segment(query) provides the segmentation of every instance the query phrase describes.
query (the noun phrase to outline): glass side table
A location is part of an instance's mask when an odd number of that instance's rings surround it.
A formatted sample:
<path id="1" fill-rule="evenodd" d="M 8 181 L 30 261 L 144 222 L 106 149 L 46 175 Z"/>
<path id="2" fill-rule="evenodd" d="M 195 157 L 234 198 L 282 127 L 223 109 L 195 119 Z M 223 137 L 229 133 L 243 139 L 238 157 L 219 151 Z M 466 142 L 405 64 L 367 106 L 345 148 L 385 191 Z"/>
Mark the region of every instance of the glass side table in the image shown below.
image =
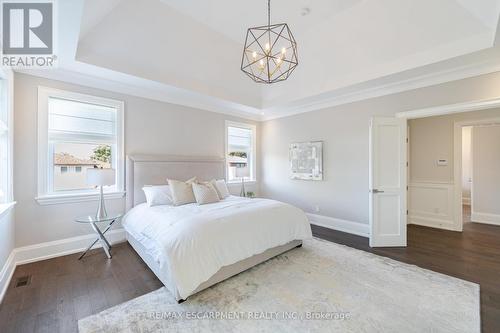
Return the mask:
<path id="1" fill-rule="evenodd" d="M 120 214 L 116 215 L 112 215 L 104 218 L 99 219 L 94 216 L 85 216 L 74 219 L 78 223 L 90 224 L 97 235 L 96 240 L 91 244 L 87 248 L 78 259 L 78 260 L 82 259 L 91 248 L 99 241 L 108 259 L 112 258 L 110 251 L 111 250 L 111 246 L 107 239 L 106 240 L 105 234 L 117 220 L 118 220 L 123 216 Z M 102 222 L 107 223 L 107 225 L 103 231 L 98 227 L 97 223 L 101 223 Z"/>

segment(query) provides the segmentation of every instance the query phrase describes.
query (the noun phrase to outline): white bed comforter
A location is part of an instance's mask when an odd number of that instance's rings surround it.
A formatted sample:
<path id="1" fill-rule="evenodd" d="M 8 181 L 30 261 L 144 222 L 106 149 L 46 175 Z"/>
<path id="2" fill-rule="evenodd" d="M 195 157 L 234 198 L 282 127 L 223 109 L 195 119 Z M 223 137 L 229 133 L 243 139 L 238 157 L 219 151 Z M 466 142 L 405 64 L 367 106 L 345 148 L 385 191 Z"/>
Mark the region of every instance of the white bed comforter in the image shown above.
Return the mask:
<path id="1" fill-rule="evenodd" d="M 149 253 L 161 266 L 168 265 L 168 271 L 180 297 L 185 299 L 202 283 L 207 280 L 221 268 L 265 251 L 270 248 L 285 244 L 291 241 L 308 239 L 312 237 L 310 225 L 304 212 L 293 206 L 277 201 L 265 199 L 248 199 L 233 196 L 217 203 L 204 205 L 191 204 L 177 207 L 169 206 L 161 206 L 149 207 L 145 204 L 138 205 L 128 212 L 122 222 L 124 228 L 145 246 Z"/>

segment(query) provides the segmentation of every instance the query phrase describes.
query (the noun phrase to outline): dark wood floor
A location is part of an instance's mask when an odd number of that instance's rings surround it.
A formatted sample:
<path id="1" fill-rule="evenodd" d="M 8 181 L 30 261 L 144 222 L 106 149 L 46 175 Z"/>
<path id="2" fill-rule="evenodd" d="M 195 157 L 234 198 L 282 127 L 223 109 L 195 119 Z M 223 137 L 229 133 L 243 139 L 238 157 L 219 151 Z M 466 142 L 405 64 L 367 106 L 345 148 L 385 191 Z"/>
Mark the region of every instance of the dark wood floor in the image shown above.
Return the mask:
<path id="1" fill-rule="evenodd" d="M 81 261 L 77 260 L 78 255 L 72 255 L 20 266 L 15 271 L 13 280 L 0 307 L 0 332 L 61 332 L 68 333 L 77 331 L 77 320 L 157 289 L 162 285 L 128 244 L 124 243 L 113 247 L 113 260 L 106 260 L 101 250 L 94 250 L 91 255 Z M 371 249 L 366 238 L 314 226 L 312 231 L 316 236 L 332 241 L 460 278 L 481 284 L 481 306 L 482 326 L 484 332 L 500 332 L 500 227 L 470 223 L 464 223 L 464 233 L 453 232 L 410 225 L 408 233 L 408 248 Z M 32 275 L 32 283 L 24 287 L 14 288 L 14 283 L 17 278 L 26 275 Z"/>
<path id="2" fill-rule="evenodd" d="M 113 260 L 107 260 L 102 250 L 97 249 L 82 260 L 78 261 L 78 254 L 66 256 L 20 266 L 16 268 L 11 284 L 0 307 L 0 332 L 31 332 L 66 333 L 77 332 L 77 320 L 150 292 L 161 287 L 161 283 L 149 269 L 143 261 L 126 242 L 113 247 Z M 29 286 L 14 288 L 16 278 L 31 274 L 33 280 Z"/>
<path id="3" fill-rule="evenodd" d="M 406 248 L 370 248 L 366 238 L 335 231 L 313 225 L 313 233 L 318 237 L 390 258 L 476 283 L 480 284 L 481 294 L 481 323 L 483 332 L 500 332 L 500 227 L 470 222 L 470 210 L 464 206 L 464 229 L 462 233 L 411 225 L 408 226 L 408 243 Z"/>

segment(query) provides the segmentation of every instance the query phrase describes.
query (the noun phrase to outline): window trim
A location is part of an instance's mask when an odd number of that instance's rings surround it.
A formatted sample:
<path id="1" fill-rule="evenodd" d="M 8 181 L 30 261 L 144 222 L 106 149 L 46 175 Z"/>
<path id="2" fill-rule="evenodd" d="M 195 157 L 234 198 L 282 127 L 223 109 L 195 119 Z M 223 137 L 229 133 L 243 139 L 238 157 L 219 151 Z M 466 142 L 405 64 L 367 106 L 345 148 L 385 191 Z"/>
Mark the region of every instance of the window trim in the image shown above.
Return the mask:
<path id="1" fill-rule="evenodd" d="M 7 163 L 6 167 L 7 171 L 7 181 L 4 188 L 4 195 L 5 201 L 0 203 L 0 218 L 4 216 L 9 210 L 13 208 L 15 204 L 13 192 L 13 153 L 14 131 L 14 125 L 13 121 L 14 117 L 13 103 L 14 99 L 14 75 L 12 70 L 8 68 L 0 68 L 0 79 L 4 81 L 5 83 L 4 89 L 2 89 L 2 96 L 0 96 L 0 103 L 5 103 L 4 107 L 7 113 L 6 121 L 5 125 L 8 139 L 7 140 Z"/>
<path id="2" fill-rule="evenodd" d="M 38 191 L 36 199 L 38 203 L 42 205 L 80 202 L 93 200 L 97 200 L 99 195 L 97 190 L 91 190 L 71 191 L 71 193 L 49 193 L 49 172 L 48 168 L 49 156 L 48 127 L 48 101 L 50 97 L 75 101 L 85 103 L 101 105 L 116 108 L 117 112 L 116 122 L 117 132 L 117 140 L 116 145 L 117 149 L 117 162 L 116 167 L 117 179 L 117 183 L 114 190 L 105 193 L 105 198 L 120 198 L 125 195 L 125 191 L 124 187 L 125 183 L 124 136 L 124 102 L 112 99 L 57 89 L 42 86 L 38 86 L 38 91 Z"/>
<path id="3" fill-rule="evenodd" d="M 228 127 L 235 127 L 252 130 L 252 157 L 251 174 L 250 179 L 245 181 L 245 183 L 249 184 L 257 182 L 257 156 L 256 133 L 256 125 L 247 123 L 225 120 L 225 159 L 227 159 L 228 153 Z M 242 182 L 239 180 L 229 180 L 229 169 L 227 166 L 227 160 L 226 162 L 225 168 L 226 172 L 225 176 L 227 184 L 239 184 Z"/>

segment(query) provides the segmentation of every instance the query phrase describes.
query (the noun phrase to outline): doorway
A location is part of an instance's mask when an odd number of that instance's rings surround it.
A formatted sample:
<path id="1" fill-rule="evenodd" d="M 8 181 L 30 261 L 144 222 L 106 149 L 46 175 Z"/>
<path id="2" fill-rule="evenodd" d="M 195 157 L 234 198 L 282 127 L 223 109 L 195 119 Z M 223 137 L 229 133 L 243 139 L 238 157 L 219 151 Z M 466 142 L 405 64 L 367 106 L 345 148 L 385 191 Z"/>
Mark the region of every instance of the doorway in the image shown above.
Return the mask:
<path id="1" fill-rule="evenodd" d="M 462 157 L 461 161 L 462 165 L 462 177 L 461 181 L 462 187 L 462 220 L 464 225 L 471 222 L 472 186 L 472 176 L 473 178 L 472 169 L 473 158 L 472 153 L 472 134 L 473 126 L 462 126 Z"/>
<path id="2" fill-rule="evenodd" d="M 410 137 L 408 204 L 408 223 L 423 226 L 460 232 L 464 230 L 464 222 L 474 222 L 500 225 L 500 176 L 496 176 L 500 168 L 500 109 L 475 112 L 468 112 L 439 116 L 413 119 L 409 121 Z"/>
<path id="3" fill-rule="evenodd" d="M 460 122 L 455 125 L 462 127 L 455 130 L 461 132 L 461 142 L 456 142 L 455 145 L 461 145 L 461 155 L 455 158 L 457 165 L 455 169 L 456 174 L 460 173 L 462 177 L 461 191 L 462 195 L 461 201 L 462 223 L 472 222 L 496 225 L 500 226 L 500 177 L 499 173 L 500 167 L 500 118 L 478 120 L 470 122 Z M 457 195 L 456 209 L 458 214 L 460 200 Z M 457 193 L 460 189 L 456 188 Z"/>
<path id="4" fill-rule="evenodd" d="M 373 117 L 370 126 L 370 164 L 369 203 L 370 247 L 406 246 L 407 236 L 407 224 L 411 224 L 462 232 L 463 227 L 462 136 L 462 128 L 467 126 L 476 127 L 492 126 L 500 123 L 500 99 L 463 103 L 397 113 L 395 117 Z M 487 213 L 470 209 L 471 219 L 483 223 L 494 224 L 500 226 L 500 213 Z M 486 196 L 489 203 L 499 208 L 500 193 L 492 195 L 490 191 Z M 411 126 L 416 121 L 426 123 L 431 127 L 417 130 Z M 500 156 L 498 156 L 498 167 L 490 167 L 488 172 L 495 175 L 500 168 Z M 474 180 L 472 176 L 471 191 L 471 202 L 474 202 Z M 498 184 L 489 187 L 500 191 L 500 178 Z M 492 141 L 500 143 L 500 137 Z M 387 193 L 384 187 L 390 189 L 391 193 Z M 387 163 L 390 167 L 381 167 Z M 500 146 L 496 151 L 500 154 Z M 468 216 L 467 209 L 464 216 Z"/>

